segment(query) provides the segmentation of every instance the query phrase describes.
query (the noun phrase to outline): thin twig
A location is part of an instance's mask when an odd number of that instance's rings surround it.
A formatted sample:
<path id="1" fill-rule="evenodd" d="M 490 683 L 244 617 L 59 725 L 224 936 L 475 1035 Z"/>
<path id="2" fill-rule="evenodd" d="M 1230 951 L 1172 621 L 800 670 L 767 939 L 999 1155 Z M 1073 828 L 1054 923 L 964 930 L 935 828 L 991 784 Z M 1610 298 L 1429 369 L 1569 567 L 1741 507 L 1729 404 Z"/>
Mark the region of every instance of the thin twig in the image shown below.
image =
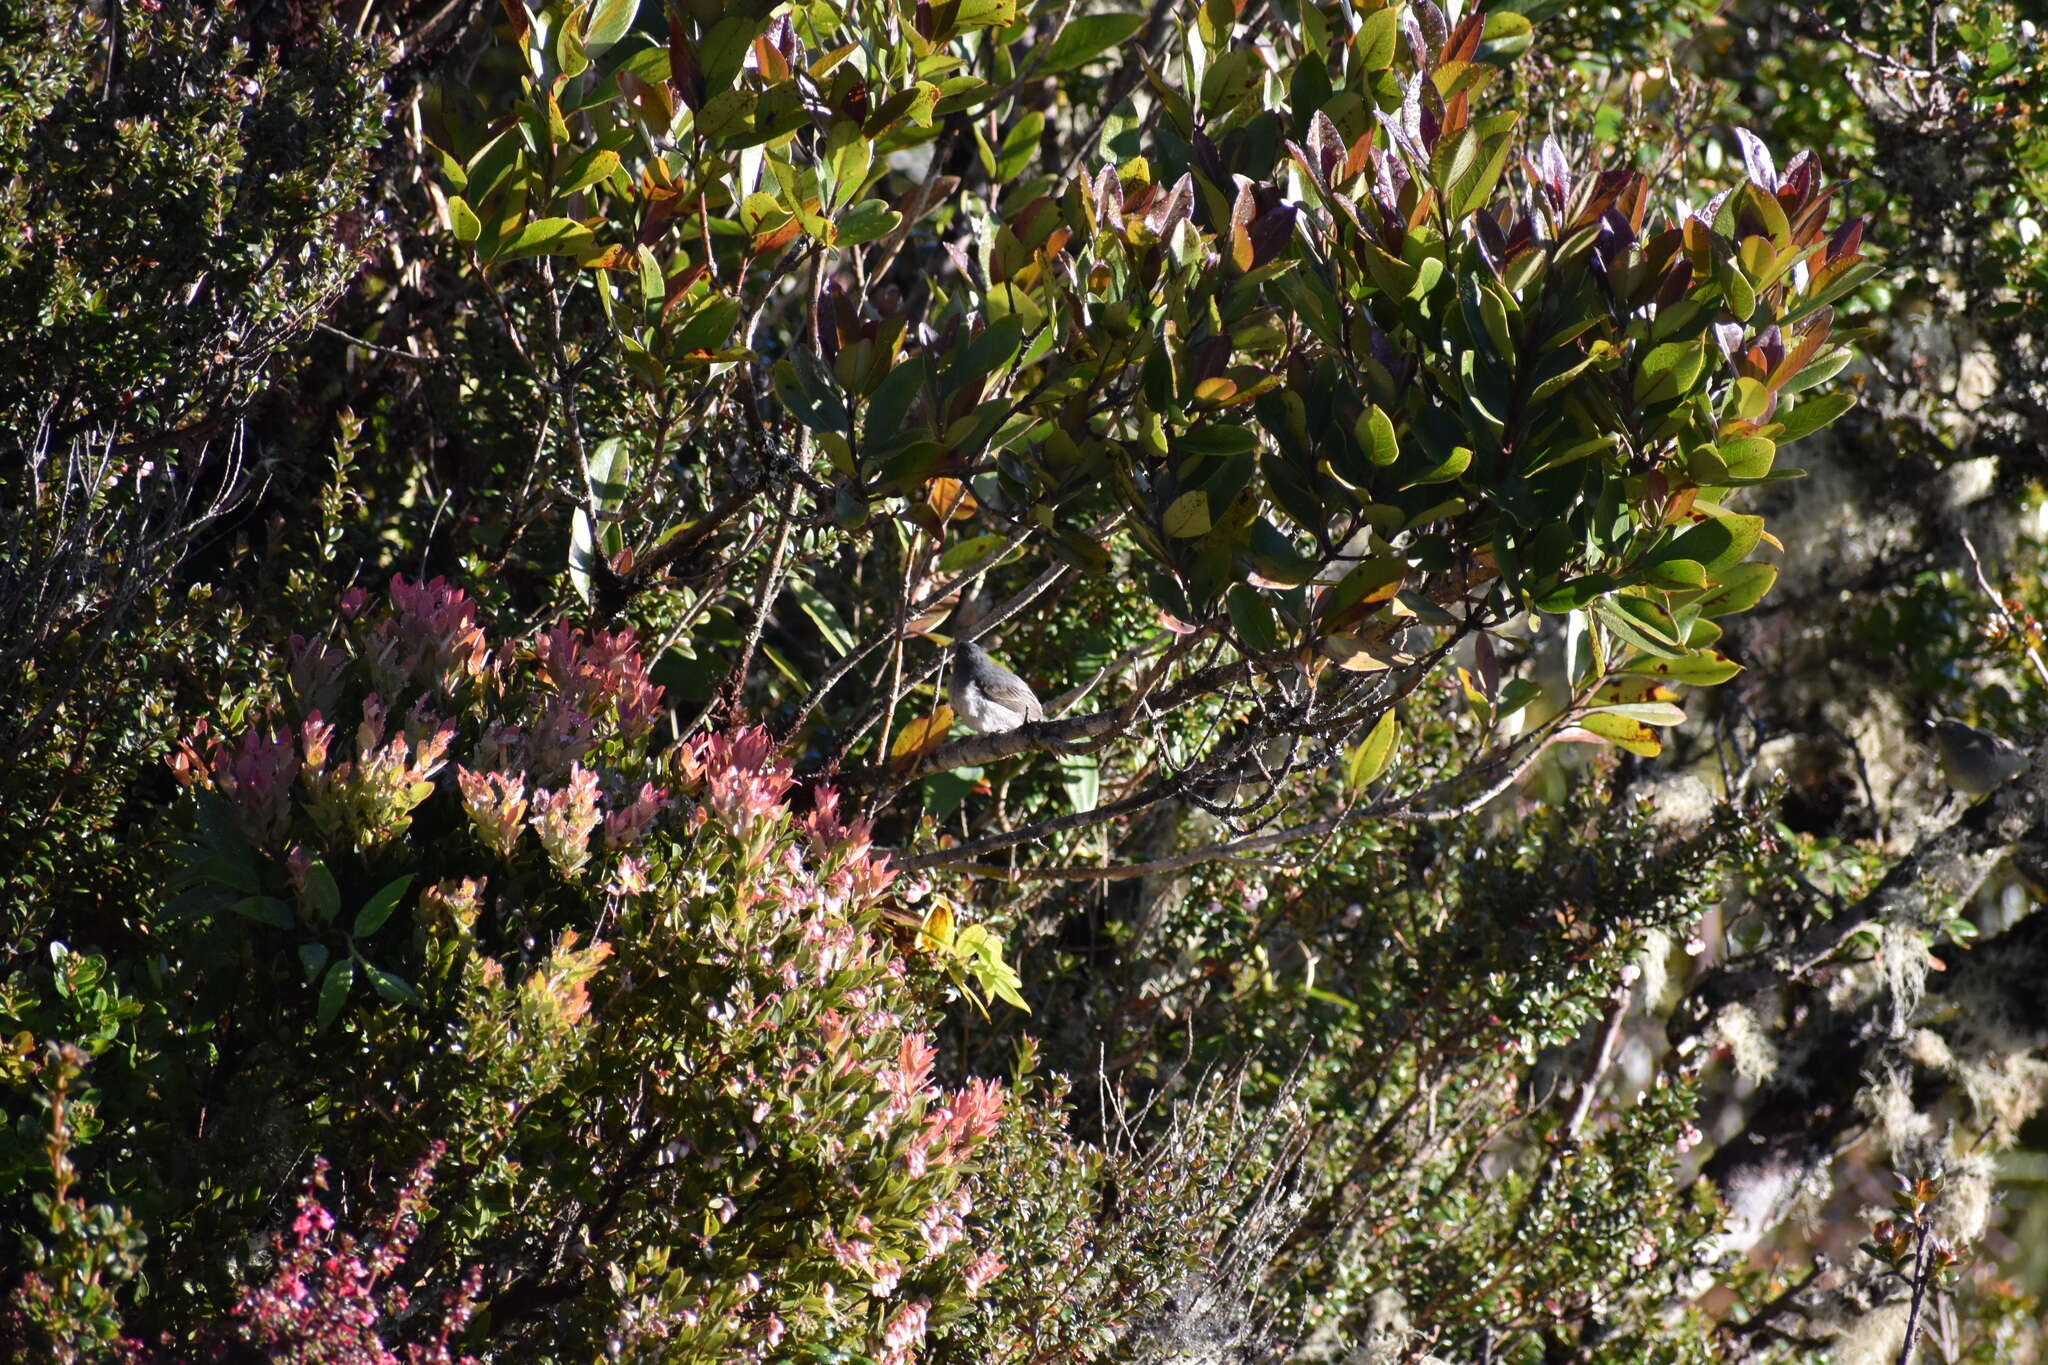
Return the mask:
<path id="1" fill-rule="evenodd" d="M 352 335 L 323 321 L 317 321 L 314 325 L 317 330 L 333 335 L 358 348 L 374 353 L 413 364 L 431 363 L 432 358 L 390 348 Z"/>
<path id="2" fill-rule="evenodd" d="M 1616 986 L 1592 1049 L 1581 1072 L 1578 1094 L 1560 1133 L 1562 1144 L 1571 1145 L 1590 1114 L 1600 1079 L 1613 1058 L 1632 993 L 1630 984 L 1623 982 Z"/>
<path id="3" fill-rule="evenodd" d="M 2044 686 L 2048 686 L 2048 667 L 2031 643 L 2028 632 L 2007 606 L 2003 597 L 1990 582 L 1971 538 L 1965 533 L 1960 537 L 1972 567 L 1978 585 L 2021 647 L 2027 659 Z"/>
<path id="4" fill-rule="evenodd" d="M 902 697 L 902 682 L 904 638 L 914 586 L 914 575 L 917 559 L 916 548 L 921 532 L 913 531 L 909 548 L 903 563 L 902 585 L 890 634 L 893 642 L 888 697 L 883 711 L 881 736 L 877 753 L 888 755 L 894 716 Z"/>
<path id="5" fill-rule="evenodd" d="M 781 588 L 784 559 L 792 528 L 791 507 L 794 501 L 795 487 L 788 485 L 778 510 L 778 527 L 768 567 L 759 583 L 752 621 L 727 683 L 707 706 L 707 713 L 723 695 L 728 715 L 736 715 L 740 708 L 747 673 L 755 650 Z M 689 729 L 693 732 L 706 716 L 701 716 Z"/>
<path id="6" fill-rule="evenodd" d="M 1167 798 L 1172 784 L 1159 784 L 1114 804 L 989 836 L 959 846 L 891 859 L 899 867 L 951 866 L 1000 880 L 1119 880 L 1177 870 L 1314 838 L 1369 820 L 1438 823 L 1463 817 L 1482 809 L 1520 780 L 1546 747 L 1549 737 L 1572 712 L 1566 712 L 1541 730 L 1529 732 L 1473 766 L 1436 783 L 1413 798 L 1388 798 L 1281 830 L 1141 863 L 1006 869 L 968 862 L 973 856 L 1022 843 L 1036 842 L 1066 830 L 1123 816 Z M 1476 774 L 1506 764 L 1506 771 L 1475 793 L 1453 801 L 1450 791 Z"/>
<path id="7" fill-rule="evenodd" d="M 824 698 L 869 655 L 890 641 L 897 632 L 893 627 L 874 635 L 839 660 L 800 705 L 795 716 L 785 730 L 785 738 L 792 737 Z M 955 575 L 911 607 L 910 616 L 921 616 L 956 592 L 988 573 L 1031 535 L 1033 529 L 1027 525 L 1019 528 L 999 547 L 976 565 Z"/>

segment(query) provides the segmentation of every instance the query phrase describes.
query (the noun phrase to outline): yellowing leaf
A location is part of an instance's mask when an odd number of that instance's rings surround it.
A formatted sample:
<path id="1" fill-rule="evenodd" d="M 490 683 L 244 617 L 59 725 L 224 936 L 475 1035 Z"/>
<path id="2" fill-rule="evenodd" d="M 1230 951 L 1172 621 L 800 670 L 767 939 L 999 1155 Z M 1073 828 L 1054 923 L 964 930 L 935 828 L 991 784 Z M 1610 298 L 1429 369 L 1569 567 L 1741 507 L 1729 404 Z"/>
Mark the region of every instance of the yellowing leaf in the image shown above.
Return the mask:
<path id="1" fill-rule="evenodd" d="M 962 481 L 948 477 L 933 478 L 927 486 L 926 501 L 935 516 L 943 520 L 964 520 L 972 517 L 977 505 L 972 493 Z"/>
<path id="2" fill-rule="evenodd" d="M 1644 757 L 1651 757 L 1661 753 L 1661 743 L 1652 730 L 1639 721 L 1612 714 L 1595 713 L 1585 716 L 1580 722 L 1581 728 L 1618 747 Z"/>
<path id="3" fill-rule="evenodd" d="M 1169 537 L 1179 539 L 1193 538 L 1207 533 L 1213 527 L 1207 492 L 1199 489 L 1180 494 L 1167 509 L 1162 520 L 1163 528 Z"/>
<path id="4" fill-rule="evenodd" d="M 955 933 L 954 915 L 951 902 L 942 897 L 935 897 L 934 902 L 922 921 L 920 942 L 931 952 L 942 952 L 952 945 Z"/>
<path id="5" fill-rule="evenodd" d="M 954 721 L 954 714 L 949 705 L 941 704 L 931 714 L 908 723 L 891 745 L 890 757 L 893 761 L 908 767 L 939 745 L 950 731 Z"/>
<path id="6" fill-rule="evenodd" d="M 1396 735 L 1394 712 L 1390 709 L 1383 714 L 1364 740 L 1350 752 L 1346 767 L 1346 786 L 1355 792 L 1364 790 L 1385 771 L 1392 757 Z"/>
<path id="7" fill-rule="evenodd" d="M 1370 645 L 1355 636 L 1331 635 L 1321 640 L 1319 646 L 1321 653 L 1346 671 L 1357 672 L 1382 671 L 1406 660 L 1385 645 Z"/>
<path id="8" fill-rule="evenodd" d="M 1625 672 L 1697 686 L 1712 686 L 1726 681 L 1741 671 L 1743 667 L 1711 649 L 1698 654 L 1676 659 L 1652 658 L 1637 659 L 1626 665 Z"/>

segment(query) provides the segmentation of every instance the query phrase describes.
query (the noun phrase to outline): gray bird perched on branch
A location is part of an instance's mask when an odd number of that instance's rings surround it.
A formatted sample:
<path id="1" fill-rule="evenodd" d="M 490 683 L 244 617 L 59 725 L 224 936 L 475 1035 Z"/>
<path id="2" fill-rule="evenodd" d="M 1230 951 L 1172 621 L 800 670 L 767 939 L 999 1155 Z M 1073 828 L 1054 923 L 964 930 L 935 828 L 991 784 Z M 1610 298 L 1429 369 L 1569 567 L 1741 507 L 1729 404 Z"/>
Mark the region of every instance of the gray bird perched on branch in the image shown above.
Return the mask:
<path id="1" fill-rule="evenodd" d="M 1043 708 L 1032 689 L 1014 673 L 995 663 L 981 646 L 965 640 L 956 640 L 952 648 L 952 671 L 948 683 L 948 699 L 956 717 L 976 734 L 1004 733 L 1043 719 Z"/>
<path id="2" fill-rule="evenodd" d="M 1946 779 L 1956 791 L 1971 797 L 1984 796 L 2016 775 L 2027 763 L 2029 754 L 2003 738 L 1951 718 L 1937 717 L 1928 722 Z"/>

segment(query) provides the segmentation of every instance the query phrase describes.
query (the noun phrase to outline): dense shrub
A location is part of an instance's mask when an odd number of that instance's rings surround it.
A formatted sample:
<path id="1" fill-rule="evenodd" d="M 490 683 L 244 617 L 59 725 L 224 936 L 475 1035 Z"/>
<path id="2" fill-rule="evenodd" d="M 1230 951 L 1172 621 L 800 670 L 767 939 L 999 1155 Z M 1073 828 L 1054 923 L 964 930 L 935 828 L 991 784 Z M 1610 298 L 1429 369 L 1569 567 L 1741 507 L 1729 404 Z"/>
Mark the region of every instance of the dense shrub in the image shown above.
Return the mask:
<path id="1" fill-rule="evenodd" d="M 251 0 L 242 9 L 71 12 L 34 4 L 0 25 L 0 687 L 0 1227 L 0 1342 L 26 1360 L 1558 1361 L 1900 1359 L 1924 1331 L 1949 1359 L 2023 1359 L 2031 1301 L 1996 1278 L 1993 1154 L 2021 1144 L 2048 1085 L 2029 987 L 2048 966 L 2028 887 L 2047 860 L 2040 765 L 1976 806 L 1942 806 L 1893 734 L 1919 704 L 2038 720 L 2043 560 L 2014 511 L 2038 500 L 2043 64 L 2016 7 L 1484 4 L 800 4 L 614 0 L 346 6 Z M 978 634 L 1047 701 L 1045 724 L 954 739 L 943 645 Z"/>

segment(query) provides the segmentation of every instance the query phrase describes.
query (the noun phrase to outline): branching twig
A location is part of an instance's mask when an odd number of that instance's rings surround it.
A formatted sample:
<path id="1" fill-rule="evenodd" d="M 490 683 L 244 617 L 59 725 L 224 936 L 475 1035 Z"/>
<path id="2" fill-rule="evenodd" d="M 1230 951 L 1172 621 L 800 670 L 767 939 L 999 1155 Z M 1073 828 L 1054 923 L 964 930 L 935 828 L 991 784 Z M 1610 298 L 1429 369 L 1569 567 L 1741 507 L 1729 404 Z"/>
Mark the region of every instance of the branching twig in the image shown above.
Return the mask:
<path id="1" fill-rule="evenodd" d="M 2048 687 L 2048 667 L 2032 644 L 2028 632 L 2007 605 L 2003 597 L 1990 582 L 1971 538 L 1965 533 L 1960 539 L 1970 561 L 1976 581 L 1997 614 L 2018 643 L 2039 680 Z"/>
<path id="2" fill-rule="evenodd" d="M 872 636 L 839 660 L 799 706 L 795 715 L 785 730 L 785 739 L 792 737 L 825 697 L 874 651 L 889 643 L 899 628 L 893 626 Z M 920 616 L 970 583 L 977 581 L 1031 535 L 1032 528 L 1025 526 L 1015 531 L 1004 543 L 975 566 L 961 572 L 942 584 L 910 608 L 911 617 Z"/>
<path id="3" fill-rule="evenodd" d="M 1037 842 L 1067 830 L 1124 816 L 1168 798 L 1179 783 L 1162 783 L 1092 812 L 1079 812 L 957 846 L 894 859 L 900 867 L 953 866 L 1003 880 L 1117 880 L 1172 871 L 1319 837 L 1368 820 L 1436 823 L 1461 818 L 1483 808 L 1522 778 L 1547 745 L 1548 739 L 1571 713 L 1566 712 L 1548 725 L 1510 742 L 1494 754 L 1411 797 L 1383 799 L 1280 830 L 1146 862 L 1099 867 L 1075 866 L 1005 869 L 968 862 L 976 855 L 1027 842 Z M 1453 790 L 1488 772 L 1479 791 L 1455 798 Z"/>

